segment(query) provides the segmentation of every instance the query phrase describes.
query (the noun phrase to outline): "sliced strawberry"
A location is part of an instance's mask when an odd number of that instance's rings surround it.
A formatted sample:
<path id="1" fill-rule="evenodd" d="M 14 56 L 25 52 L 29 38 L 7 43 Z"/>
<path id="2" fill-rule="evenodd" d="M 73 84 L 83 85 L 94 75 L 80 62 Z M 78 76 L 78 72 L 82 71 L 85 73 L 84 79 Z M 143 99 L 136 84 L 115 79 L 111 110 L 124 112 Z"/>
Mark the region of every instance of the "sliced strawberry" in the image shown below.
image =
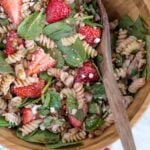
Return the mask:
<path id="1" fill-rule="evenodd" d="M 22 4 L 22 0 L 12 0 L 14 1 L 10 0 L 1 0 L 0 3 L 4 9 L 4 10 L 8 15 L 14 24 L 17 25 L 20 23 L 21 19 L 21 12 Z"/>
<path id="2" fill-rule="evenodd" d="M 8 56 L 12 54 L 16 53 L 17 50 L 16 47 L 22 44 L 23 44 L 23 40 L 20 38 L 18 36 L 16 32 L 13 31 L 9 33 L 7 39 L 6 37 L 6 42 L 5 55 Z"/>
<path id="3" fill-rule="evenodd" d="M 50 0 L 46 9 L 46 19 L 48 23 L 53 23 L 68 17 L 71 13 L 71 10 L 69 6 L 62 0 Z"/>
<path id="4" fill-rule="evenodd" d="M 23 124 L 26 124 L 33 120 L 34 116 L 34 114 L 33 114 L 31 109 L 29 108 L 24 108 L 22 109 L 22 113 L 23 117 L 22 115 L 23 119 Z"/>
<path id="5" fill-rule="evenodd" d="M 80 128 L 82 125 L 83 124 L 82 121 L 78 120 L 72 115 L 68 115 L 69 120 L 71 125 L 75 127 L 76 128 Z"/>
<path id="6" fill-rule="evenodd" d="M 80 27 L 78 30 L 79 33 L 85 36 L 85 41 L 91 45 L 98 44 L 96 43 L 100 42 L 101 30 L 98 28 L 94 28 L 90 26 L 82 26 L 84 27 Z"/>
<path id="7" fill-rule="evenodd" d="M 55 66 L 57 62 L 51 57 L 45 53 L 42 49 L 40 49 L 38 50 L 33 53 L 31 62 L 29 64 L 27 71 L 26 71 L 28 75 L 38 74 L 39 73 L 43 71 L 45 71 L 50 68 Z"/>
<path id="8" fill-rule="evenodd" d="M 39 82 L 35 83 L 34 83 L 31 85 L 26 86 L 22 87 L 14 87 L 12 91 L 14 91 L 12 92 L 18 96 L 22 97 L 23 98 L 37 98 L 41 96 L 41 93 L 44 86 L 44 81 L 43 80 L 39 80 Z"/>
<path id="9" fill-rule="evenodd" d="M 99 76 L 97 71 L 95 67 L 91 61 L 86 61 L 88 62 L 85 62 L 81 68 L 77 69 L 77 74 L 75 78 L 75 82 L 80 82 L 84 83 L 91 82 L 95 82 L 99 80 Z"/>

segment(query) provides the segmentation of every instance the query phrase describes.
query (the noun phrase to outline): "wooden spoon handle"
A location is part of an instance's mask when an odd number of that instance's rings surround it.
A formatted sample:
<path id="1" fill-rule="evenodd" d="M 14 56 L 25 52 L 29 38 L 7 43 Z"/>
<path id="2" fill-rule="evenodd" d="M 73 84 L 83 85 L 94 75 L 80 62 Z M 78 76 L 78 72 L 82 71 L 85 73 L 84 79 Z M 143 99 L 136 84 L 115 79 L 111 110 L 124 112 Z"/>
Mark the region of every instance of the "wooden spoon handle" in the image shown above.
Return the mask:
<path id="1" fill-rule="evenodd" d="M 110 106 L 110 108 L 113 114 L 116 128 L 122 142 L 122 144 L 124 148 L 124 150 L 136 150 L 136 149 L 131 131 L 128 118 L 125 107 L 124 108 L 123 101 L 123 97 L 117 85 L 115 78 L 113 74 L 113 68 L 111 60 L 111 45 L 110 34 L 108 17 L 105 9 L 103 5 L 101 0 L 98 0 L 98 2 L 100 9 L 102 21 L 104 26 L 103 31 L 101 42 L 100 46 L 98 48 L 98 52 L 103 55 L 103 61 L 100 65 L 100 63 L 98 63 L 98 67 L 101 71 L 103 76 L 103 81 L 108 99 Z"/>

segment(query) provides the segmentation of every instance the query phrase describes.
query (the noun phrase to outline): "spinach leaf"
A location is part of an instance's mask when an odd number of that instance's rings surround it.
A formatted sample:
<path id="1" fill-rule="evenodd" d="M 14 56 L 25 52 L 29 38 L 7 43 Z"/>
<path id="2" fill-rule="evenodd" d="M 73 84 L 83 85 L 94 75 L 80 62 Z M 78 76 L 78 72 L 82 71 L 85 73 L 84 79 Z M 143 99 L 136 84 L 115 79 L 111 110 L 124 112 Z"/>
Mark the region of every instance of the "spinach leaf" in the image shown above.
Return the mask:
<path id="1" fill-rule="evenodd" d="M 0 43 L 0 50 L 4 50 L 5 48 L 5 44 L 4 43 Z"/>
<path id="2" fill-rule="evenodd" d="M 61 51 L 60 51 L 56 49 L 51 49 L 53 50 L 49 50 L 49 52 L 52 58 L 55 58 L 53 59 L 57 60 L 57 68 L 62 68 L 64 65 L 64 59 L 62 55 Z"/>
<path id="3" fill-rule="evenodd" d="M 26 100 L 25 98 L 19 107 L 20 108 L 22 108 L 30 104 L 35 104 L 39 102 L 40 100 L 41 102 L 41 98 L 36 99 L 32 99 L 28 98 Z"/>
<path id="4" fill-rule="evenodd" d="M 103 28 L 103 25 L 100 23 L 95 23 L 92 21 L 88 20 L 84 20 L 84 22 L 85 24 L 93 27 L 94 26 L 98 27 Z"/>
<path id="5" fill-rule="evenodd" d="M 85 122 L 85 127 L 86 131 L 90 132 L 96 129 L 101 126 L 104 122 L 104 120 L 97 116 L 93 115 L 93 116 L 88 117 Z"/>
<path id="6" fill-rule="evenodd" d="M 49 149 L 54 149 L 66 147 L 72 146 L 71 147 L 73 146 L 80 145 L 82 144 L 81 141 L 74 142 L 64 143 L 60 141 L 60 142 L 53 144 L 49 144 L 45 146 Z"/>
<path id="7" fill-rule="evenodd" d="M 72 27 L 63 22 L 55 22 L 57 23 L 53 23 L 45 27 L 43 32 L 50 38 L 54 40 L 59 40 L 64 37 L 72 35 L 74 32 L 75 34 L 75 27 L 72 26 Z"/>
<path id="8" fill-rule="evenodd" d="M 45 16 L 41 13 L 43 12 L 36 12 L 30 15 L 25 19 L 22 21 L 18 28 L 18 33 L 22 38 L 30 40 L 34 40 L 38 35 L 39 37 L 40 32 L 41 34 L 44 26 L 44 22 Z"/>
<path id="9" fill-rule="evenodd" d="M 2 116 L 0 116 L 0 117 L 0 127 L 10 127 L 10 123 L 4 119 L 6 118 Z"/>
<path id="10" fill-rule="evenodd" d="M 89 113 L 92 114 L 100 114 L 101 113 L 100 110 L 100 104 L 99 104 L 95 102 L 91 102 L 90 104 L 89 102 Z"/>
<path id="11" fill-rule="evenodd" d="M 10 74 L 8 73 L 13 74 L 14 72 L 12 68 L 9 64 L 7 64 L 5 60 L 5 56 L 3 51 L 0 51 L 0 73 L 3 74 Z"/>
<path id="12" fill-rule="evenodd" d="M 21 132 L 17 130 L 16 134 L 17 136 L 18 137 L 26 141 L 36 143 L 46 144 L 50 143 L 54 143 L 58 142 L 60 138 L 60 134 L 56 133 L 52 133 L 52 132 L 46 130 L 44 131 L 38 130 L 33 133 L 30 134 L 26 136 L 22 136 Z"/>
<path id="13" fill-rule="evenodd" d="M 40 78 L 48 82 L 50 79 L 51 81 L 51 77 L 46 73 L 48 72 L 41 72 L 39 75 Z"/>
<path id="14" fill-rule="evenodd" d="M 87 90 L 91 93 L 92 93 L 94 99 L 97 100 L 105 99 L 106 97 L 105 89 L 103 84 L 99 83 L 96 83 L 87 88 Z"/>
<path id="15" fill-rule="evenodd" d="M 75 109 L 79 108 L 78 107 L 78 104 L 76 100 L 75 100 L 73 96 L 70 95 L 67 99 L 67 102 L 66 103 L 69 113 L 72 114 L 72 110 Z"/>
<path id="16" fill-rule="evenodd" d="M 75 118 L 78 120 L 83 121 L 84 119 L 84 114 L 82 109 L 78 109 L 76 115 L 75 113 Z"/>
<path id="17" fill-rule="evenodd" d="M 37 109 L 37 110 L 39 114 L 43 116 L 47 116 L 50 112 L 50 109 L 47 107 L 42 106 Z"/>
<path id="18" fill-rule="evenodd" d="M 78 38 L 74 44 L 69 47 L 66 47 L 62 45 L 61 41 L 60 41 L 57 43 L 59 51 L 60 50 L 61 50 L 64 56 L 64 58 L 67 64 L 72 67 L 77 67 L 83 64 L 83 63 L 87 58 L 87 57 L 86 53 L 82 44 L 82 41 Z"/>
<path id="19" fill-rule="evenodd" d="M 9 24 L 9 22 L 8 18 L 0 18 L 0 24 L 1 26 L 5 26 Z"/>

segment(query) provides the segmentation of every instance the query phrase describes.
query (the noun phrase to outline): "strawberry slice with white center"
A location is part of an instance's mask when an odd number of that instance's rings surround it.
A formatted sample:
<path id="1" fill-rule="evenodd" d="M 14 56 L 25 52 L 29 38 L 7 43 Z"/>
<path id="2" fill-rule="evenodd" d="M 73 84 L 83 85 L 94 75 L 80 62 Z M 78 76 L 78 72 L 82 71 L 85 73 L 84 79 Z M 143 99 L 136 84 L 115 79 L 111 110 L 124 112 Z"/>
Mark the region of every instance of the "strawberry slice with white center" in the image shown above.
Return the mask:
<path id="1" fill-rule="evenodd" d="M 4 9 L 5 12 L 7 13 L 11 20 L 15 25 L 19 25 L 20 22 L 22 17 L 21 16 L 22 1 L 23 0 L 1 0 L 0 3 Z"/>
<path id="2" fill-rule="evenodd" d="M 31 60 L 31 62 L 29 64 L 27 71 L 26 71 L 28 75 L 38 74 L 39 73 L 45 71 L 50 68 L 54 67 L 57 63 L 56 60 L 51 57 L 47 54 L 41 49 L 37 50 L 33 53 Z"/>

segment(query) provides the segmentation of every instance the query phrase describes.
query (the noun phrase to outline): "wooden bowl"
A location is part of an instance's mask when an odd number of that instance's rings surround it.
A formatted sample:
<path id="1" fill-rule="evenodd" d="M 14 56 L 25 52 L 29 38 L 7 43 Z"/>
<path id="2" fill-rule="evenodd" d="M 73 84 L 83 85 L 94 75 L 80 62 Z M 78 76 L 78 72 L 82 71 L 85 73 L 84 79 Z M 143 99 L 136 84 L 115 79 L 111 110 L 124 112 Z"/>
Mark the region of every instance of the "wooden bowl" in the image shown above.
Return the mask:
<path id="1" fill-rule="evenodd" d="M 107 10 L 110 20 L 116 19 L 121 17 L 125 15 L 129 15 L 134 21 L 140 14 L 143 19 L 144 19 L 146 23 L 150 25 L 150 1 L 148 0 L 142 0 L 144 1 L 138 0 L 103 0 L 105 6 Z M 128 113 L 131 124 L 132 125 L 134 125 L 146 110 L 150 102 L 150 92 L 149 94 L 150 88 L 150 77 L 147 81 L 146 85 L 140 90 L 136 96 L 134 101 L 130 106 L 128 109 Z M 9 129 L 0 128 L 0 143 L 5 146 L 12 150 L 17 150 L 15 149 L 24 150 L 44 150 L 45 148 L 46 147 L 40 145 L 28 143 L 20 139 L 18 139 L 13 131 Z M 84 144 L 80 146 L 68 149 L 75 150 L 83 149 L 94 150 L 99 150 L 115 141 L 118 137 L 114 125 L 112 125 L 112 126 L 105 130 L 103 134 L 100 136 L 94 139 L 88 139 L 83 142 Z"/>

